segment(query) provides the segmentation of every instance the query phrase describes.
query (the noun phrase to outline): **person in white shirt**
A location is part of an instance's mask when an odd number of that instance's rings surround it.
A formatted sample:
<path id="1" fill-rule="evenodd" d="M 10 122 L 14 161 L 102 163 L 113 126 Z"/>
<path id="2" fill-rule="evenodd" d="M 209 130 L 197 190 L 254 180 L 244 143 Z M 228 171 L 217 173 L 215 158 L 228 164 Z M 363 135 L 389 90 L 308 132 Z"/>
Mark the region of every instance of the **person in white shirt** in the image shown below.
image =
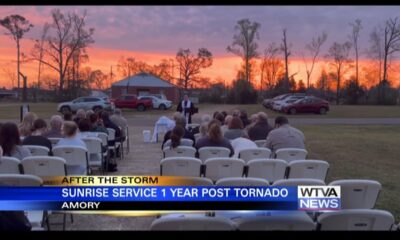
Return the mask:
<path id="1" fill-rule="evenodd" d="M 188 95 L 186 94 L 180 104 L 178 104 L 177 109 L 177 111 L 182 113 L 182 114 L 186 119 L 186 123 L 188 124 L 192 123 L 192 115 L 196 112 L 194 104 L 190 101 Z"/>
<path id="2" fill-rule="evenodd" d="M 60 140 L 57 144 L 56 146 L 78 146 L 87 149 L 87 148 L 86 144 L 82 141 L 78 135 L 78 127 L 76 123 L 72 121 L 65 121 L 62 128 L 63 134 L 65 137 L 61 139 Z"/>
<path id="3" fill-rule="evenodd" d="M 252 141 L 247 138 L 241 137 L 240 137 L 231 141 L 231 144 L 234 149 L 234 153 L 233 157 L 237 158 L 239 154 L 240 151 L 244 149 L 253 148 L 257 148 L 257 145 Z"/>

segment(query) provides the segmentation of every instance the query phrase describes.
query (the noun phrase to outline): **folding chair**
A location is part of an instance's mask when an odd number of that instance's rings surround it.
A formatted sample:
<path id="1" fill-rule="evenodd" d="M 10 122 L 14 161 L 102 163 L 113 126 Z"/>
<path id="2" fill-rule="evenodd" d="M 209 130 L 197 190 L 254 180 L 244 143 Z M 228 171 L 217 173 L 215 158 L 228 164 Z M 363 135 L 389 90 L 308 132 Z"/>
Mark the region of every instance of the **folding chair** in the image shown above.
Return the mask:
<path id="1" fill-rule="evenodd" d="M 271 183 L 281 179 L 284 179 L 288 165 L 287 165 L 286 161 L 279 159 L 253 159 L 248 162 L 247 165 L 248 166 L 247 177 L 258 178 L 266 179 L 267 181 L 271 182 Z"/>
<path id="2" fill-rule="evenodd" d="M 82 141 L 84 141 L 87 147 L 88 153 L 88 158 L 89 168 L 97 168 L 101 169 L 103 176 L 105 171 L 104 169 L 105 165 L 103 154 L 102 151 L 102 141 L 100 138 L 96 137 L 85 137 L 87 138 L 82 138 Z"/>
<path id="3" fill-rule="evenodd" d="M 183 215 L 174 217 L 162 217 L 157 219 L 153 221 L 150 227 L 152 231 L 210 231 L 223 231 L 234 230 L 234 226 L 232 222 L 228 219 L 219 217 L 211 217 L 200 215 L 195 215 L 187 214 Z"/>
<path id="4" fill-rule="evenodd" d="M 21 173 L 20 168 L 20 160 L 16 158 L 12 157 L 9 157 L 4 156 L 0 157 L 0 174 L 19 174 Z"/>
<path id="5" fill-rule="evenodd" d="M 272 185 L 273 186 L 299 186 L 303 185 L 310 186 L 316 185 L 314 186 L 324 186 L 325 184 L 322 180 L 316 179 L 299 178 L 297 179 L 284 179 L 275 181 Z"/>
<path id="6" fill-rule="evenodd" d="M 276 150 L 275 154 L 277 159 L 279 159 L 286 160 L 288 163 L 294 160 L 305 160 L 308 153 L 306 150 L 297 148 L 283 148 Z"/>
<path id="7" fill-rule="evenodd" d="M 254 159 L 269 159 L 271 154 L 271 150 L 267 148 L 260 147 L 258 148 L 252 148 L 244 149 L 239 152 L 239 158 L 245 161 L 246 163 Z"/>
<path id="8" fill-rule="evenodd" d="M 76 146 L 57 146 L 53 148 L 53 152 L 54 156 L 60 157 L 66 160 L 67 165 L 67 169 L 68 175 L 88 175 L 90 172 L 89 166 L 88 159 L 87 149 L 82 147 Z"/>
<path id="9" fill-rule="evenodd" d="M 49 156 L 50 151 L 49 148 L 43 146 L 31 145 L 24 145 L 30 152 L 32 156 Z"/>
<path id="10" fill-rule="evenodd" d="M 269 182 L 267 180 L 258 178 L 253 178 L 233 177 L 229 177 L 227 178 L 223 178 L 218 180 L 215 185 L 218 186 L 269 186 Z"/>
<path id="11" fill-rule="evenodd" d="M 163 149 L 164 157 L 164 158 L 173 157 L 190 157 L 194 158 L 196 153 L 196 149 L 192 147 L 184 146 L 179 146 L 177 147 L 172 149 L 168 147 Z"/>
<path id="12" fill-rule="evenodd" d="M 198 150 L 199 154 L 199 157 L 204 163 L 206 159 L 212 158 L 225 157 L 229 157 L 230 153 L 230 149 L 223 147 L 203 147 Z"/>
<path id="13" fill-rule="evenodd" d="M 288 178 L 308 178 L 319 179 L 325 181 L 329 167 L 329 163 L 325 161 L 317 160 L 296 160 L 289 163 L 289 169 Z"/>
<path id="14" fill-rule="evenodd" d="M 200 177 L 200 173 L 202 163 L 200 159 L 188 157 L 170 157 L 162 160 L 161 159 L 160 166 L 160 175 L 163 176 L 187 176 Z"/>
<path id="15" fill-rule="evenodd" d="M 256 140 L 254 141 L 258 147 L 266 147 L 266 140 Z"/>
<path id="16" fill-rule="evenodd" d="M 214 181 L 216 181 L 222 178 L 231 177 L 242 177 L 243 175 L 243 171 L 245 163 L 243 160 L 235 158 L 210 158 L 205 161 L 205 177 L 209 178 Z"/>

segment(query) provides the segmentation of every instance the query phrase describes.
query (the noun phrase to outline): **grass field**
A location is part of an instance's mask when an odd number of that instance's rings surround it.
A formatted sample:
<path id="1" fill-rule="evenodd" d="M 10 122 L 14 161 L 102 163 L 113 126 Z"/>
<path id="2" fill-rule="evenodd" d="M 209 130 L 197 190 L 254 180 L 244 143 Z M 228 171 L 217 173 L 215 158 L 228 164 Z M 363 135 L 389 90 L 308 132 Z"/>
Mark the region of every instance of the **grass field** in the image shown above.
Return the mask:
<path id="1" fill-rule="evenodd" d="M 340 179 L 370 179 L 379 181 L 382 185 L 383 189 L 379 197 L 376 208 L 388 210 L 396 217 L 396 221 L 400 221 L 400 187 L 399 183 L 400 161 L 400 151 L 399 147 L 400 131 L 400 126 L 329 126 L 300 126 L 306 137 L 307 150 L 309 151 L 308 159 L 316 159 L 325 160 L 330 163 L 330 168 L 327 179 L 327 183 Z"/>
<path id="2" fill-rule="evenodd" d="M 291 116 L 291 117 L 310 118 L 400 118 L 400 106 L 364 106 L 342 105 L 341 106 L 331 105 L 331 110 L 326 115 L 310 114 L 300 114 Z M 207 104 L 199 104 L 198 106 L 200 115 L 206 113 L 211 114 L 215 111 L 221 111 L 221 109 L 228 111 L 236 109 L 245 109 L 249 115 L 261 111 L 267 112 L 270 117 L 275 117 L 281 114 L 265 108 L 261 104 L 245 105 L 229 105 Z M 20 103 L 0 103 L 0 120 L 19 119 Z M 57 103 L 30 103 L 30 110 L 36 113 L 43 118 L 50 118 L 50 116 L 56 113 Z M 154 110 L 143 112 L 139 112 L 134 109 L 123 109 L 124 113 L 128 116 L 143 115 L 171 115 L 175 110 L 177 106 L 173 106 L 172 108 L 166 111 Z"/>

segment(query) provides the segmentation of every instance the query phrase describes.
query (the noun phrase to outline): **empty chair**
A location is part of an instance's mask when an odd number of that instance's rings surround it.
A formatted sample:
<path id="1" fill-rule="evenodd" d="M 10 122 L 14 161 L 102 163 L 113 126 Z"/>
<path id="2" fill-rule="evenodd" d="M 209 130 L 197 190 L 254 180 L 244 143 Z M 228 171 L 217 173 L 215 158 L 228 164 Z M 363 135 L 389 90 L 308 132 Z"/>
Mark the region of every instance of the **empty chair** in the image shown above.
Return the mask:
<path id="1" fill-rule="evenodd" d="M 266 147 L 266 140 L 256 140 L 254 141 L 258 147 Z"/>
<path id="2" fill-rule="evenodd" d="M 88 164 L 88 160 L 87 149 L 77 146 L 57 146 L 53 148 L 53 152 L 54 156 L 60 157 L 66 160 L 67 168 L 68 175 L 86 175 L 89 173 Z"/>
<path id="3" fill-rule="evenodd" d="M 380 191 L 382 187 L 380 183 L 376 181 L 370 180 L 358 180 L 339 180 L 331 182 L 329 185 L 334 186 L 341 186 L 341 209 L 372 209 L 375 205 Z"/>
<path id="4" fill-rule="evenodd" d="M 271 230 L 275 231 L 276 230 L 280 231 L 287 230 L 295 230 L 311 231 L 316 229 L 316 225 L 308 215 L 304 212 L 297 212 L 291 211 L 293 212 L 289 212 L 272 214 L 269 216 L 257 216 L 245 218 L 238 224 L 237 228 L 241 231 L 257 231 L 255 230 L 262 231 Z"/>
<path id="5" fill-rule="evenodd" d="M 30 152 L 32 156 L 48 156 L 50 151 L 49 148 L 43 146 L 31 145 L 24 145 Z"/>
<path id="6" fill-rule="evenodd" d="M 92 168 L 98 168 L 102 169 L 104 174 L 104 167 L 103 169 L 104 164 L 104 160 L 102 152 L 102 141 L 100 138 L 96 137 L 86 137 L 81 140 L 84 141 L 87 147 L 88 153 L 88 159 L 89 167 Z"/>
<path id="7" fill-rule="evenodd" d="M 275 154 L 277 159 L 280 159 L 285 160 L 288 162 L 290 162 L 294 160 L 305 160 L 308 153 L 306 150 L 297 148 L 282 148 L 277 150 L 276 150 Z"/>
<path id="8" fill-rule="evenodd" d="M 321 186 L 325 185 L 324 181 L 317 179 L 297 178 L 299 179 L 286 179 L 278 180 L 272 184 L 274 185 L 272 186 L 295 186 L 308 185 L 313 186 L 311 185 Z"/>
<path id="9" fill-rule="evenodd" d="M 61 138 L 48 138 L 52 145 L 53 146 L 57 145 L 58 141 L 59 142 Z"/>
<path id="10" fill-rule="evenodd" d="M 193 140 L 185 138 L 182 138 L 180 141 L 180 145 L 178 146 L 185 146 L 192 147 L 193 145 Z M 164 145 L 164 148 L 172 146 L 171 145 L 171 141 L 170 139 L 166 141 Z"/>
<path id="11" fill-rule="evenodd" d="M 185 180 L 185 184 L 186 183 L 191 186 L 213 186 L 214 184 L 212 180 L 208 178 L 202 177 L 191 177 L 190 180 Z"/>
<path id="12" fill-rule="evenodd" d="M 27 157 L 22 160 L 21 164 L 23 168 L 24 174 L 28 174 L 37 176 L 43 179 L 47 177 L 56 176 L 63 176 L 67 175 L 66 168 L 66 161 L 62 158 L 58 157 L 46 156 L 30 156 L 32 157 Z"/>
<path id="13" fill-rule="evenodd" d="M 101 138 L 102 144 L 103 147 L 107 147 L 108 145 L 108 135 L 106 133 L 102 132 L 97 132 L 97 136 L 100 140 Z"/>
<path id="14" fill-rule="evenodd" d="M 202 164 L 201 160 L 197 159 L 198 158 L 184 157 L 171 157 L 161 160 L 160 167 L 160 175 L 165 176 L 189 176 L 198 177 L 200 176 L 201 164 Z"/>
<path id="15" fill-rule="evenodd" d="M 266 159 L 270 158 L 271 152 L 271 150 L 267 148 L 264 148 L 260 147 L 258 148 L 254 148 L 244 149 L 239 152 L 239 158 L 244 160 L 246 163 L 254 159 Z"/>
<path id="16" fill-rule="evenodd" d="M 235 229 L 233 224 L 230 220 L 226 218 L 216 217 L 210 217 L 201 215 L 197 215 L 185 214 L 187 215 L 182 215 L 174 217 L 162 217 L 155 220 L 151 223 L 150 229 L 154 231 L 185 231 L 198 231 L 211 230 L 213 231 L 218 230 L 222 231 L 233 230 Z"/>
<path id="17" fill-rule="evenodd" d="M 219 158 L 225 157 L 229 157 L 230 155 L 230 149 L 222 147 L 203 147 L 198 150 L 199 154 L 199 157 L 204 163 L 206 159 L 212 158 L 216 158 L 221 157 Z"/>
<path id="18" fill-rule="evenodd" d="M 253 159 L 255 160 L 251 160 L 247 163 L 248 167 L 247 177 L 260 178 L 266 179 L 270 182 L 275 182 L 275 181 L 280 179 L 284 179 L 285 177 L 286 170 L 288 165 L 287 165 L 286 161 L 278 159 Z"/>
<path id="19" fill-rule="evenodd" d="M 317 160 L 296 160 L 289 163 L 289 171 L 288 178 L 306 178 L 319 179 L 325 181 L 326 177 L 329 167 L 329 163 L 325 161 Z"/>
<path id="20" fill-rule="evenodd" d="M 222 178 L 231 177 L 242 177 L 243 175 L 243 171 L 245 163 L 243 160 L 235 158 L 210 158 L 205 161 L 205 177 L 209 178 L 214 181 L 216 181 Z"/>
<path id="21" fill-rule="evenodd" d="M 168 147 L 163 149 L 164 156 L 165 158 L 172 157 L 190 157 L 194 158 L 196 153 L 196 149 L 192 147 L 184 146 L 179 146 L 176 148 L 172 149 Z"/>
<path id="22" fill-rule="evenodd" d="M 9 157 L 4 156 L 0 157 L 0 174 L 21 174 L 19 166 L 20 164 L 20 160 L 16 158 L 12 157 Z"/>
<path id="23" fill-rule="evenodd" d="M 333 212 L 329 212 L 321 214 L 317 219 L 318 225 L 318 229 L 322 231 L 383 231 L 387 231 L 391 230 L 394 223 L 394 218 L 392 214 L 386 211 L 373 209 L 349 209 L 347 210 L 342 210 Z"/>
<path id="24" fill-rule="evenodd" d="M 218 186 L 269 186 L 269 182 L 267 180 L 258 178 L 251 178 L 235 177 L 229 178 L 231 177 L 227 178 L 223 178 L 218 180 L 215 185 Z"/>

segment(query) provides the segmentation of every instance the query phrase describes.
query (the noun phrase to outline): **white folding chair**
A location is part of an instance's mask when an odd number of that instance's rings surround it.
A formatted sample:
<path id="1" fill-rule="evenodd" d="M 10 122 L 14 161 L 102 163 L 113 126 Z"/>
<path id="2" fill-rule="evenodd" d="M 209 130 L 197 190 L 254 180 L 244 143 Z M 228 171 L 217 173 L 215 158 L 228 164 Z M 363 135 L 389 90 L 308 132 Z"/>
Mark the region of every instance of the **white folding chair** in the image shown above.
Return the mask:
<path id="1" fill-rule="evenodd" d="M 43 179 L 46 179 L 46 177 L 59 176 L 67 176 L 66 162 L 63 158 L 50 156 L 31 156 L 25 158 L 21 161 L 22 169 L 23 167 L 24 174 L 28 174 L 37 176 Z"/>
<path id="2" fill-rule="evenodd" d="M 62 138 L 48 138 L 52 145 L 53 146 L 57 145 L 58 143 L 61 139 Z"/>
<path id="3" fill-rule="evenodd" d="M 352 180 L 340 180 L 334 181 L 329 184 L 331 186 L 341 186 L 341 209 L 370 209 L 374 208 L 376 202 L 379 195 L 379 193 L 382 188 L 381 184 L 379 182 L 371 180 L 361 180 L 356 179 Z"/>
<path id="4" fill-rule="evenodd" d="M 186 182 L 191 186 L 213 186 L 214 184 L 212 180 L 208 178 L 202 177 L 191 177 L 190 180 L 184 181 Z"/>
<path id="5" fill-rule="evenodd" d="M 220 231 L 235 230 L 233 223 L 229 219 L 218 217 L 210 217 L 202 215 L 197 215 L 185 214 L 187 215 L 182 215 L 174 217 L 162 217 L 157 219 L 152 222 L 150 229 L 153 231 L 205 231 L 209 230 L 214 231 L 218 230 Z"/>
<path id="6" fill-rule="evenodd" d="M 43 181 L 40 177 L 32 175 L 24 174 L 0 174 L 0 187 L 1 185 L 10 186 L 41 186 L 43 182 Z M 46 215 L 44 211 L 26 211 L 26 214 L 28 219 L 32 226 L 33 227 L 42 227 L 45 216 Z"/>
<path id="7" fill-rule="evenodd" d="M 50 151 L 49 148 L 43 146 L 31 145 L 24 145 L 30 152 L 32 156 L 48 156 Z"/>
<path id="8" fill-rule="evenodd" d="M 246 163 L 254 159 L 266 159 L 270 158 L 271 152 L 271 150 L 267 148 L 264 148 L 260 147 L 258 148 L 254 148 L 244 149 L 239 152 L 239 158 L 245 161 Z"/>
<path id="9" fill-rule="evenodd" d="M 373 209 L 349 209 L 343 210 L 323 213 L 317 218 L 318 225 L 318 229 L 322 231 L 387 231 L 391 230 L 394 223 L 394 218 L 392 214 L 386 211 Z"/>
<path id="10" fill-rule="evenodd" d="M 196 149 L 192 147 L 184 146 L 179 146 L 177 147 L 172 149 L 168 147 L 164 148 L 163 152 L 164 154 L 164 158 L 173 157 L 190 157 L 194 158 L 196 153 Z"/>
<path id="11" fill-rule="evenodd" d="M 258 147 L 266 147 L 266 140 L 256 140 L 254 141 Z"/>
<path id="12" fill-rule="evenodd" d="M 201 138 L 201 134 L 199 133 L 195 133 L 197 134 L 194 134 L 195 141 L 197 142 L 199 138 L 200 139 Z"/>
<path id="13" fill-rule="evenodd" d="M 258 178 L 252 178 L 234 177 L 230 177 L 228 178 L 223 178 L 218 180 L 215 185 L 218 186 L 269 186 L 269 182 L 267 180 Z"/>
<path id="14" fill-rule="evenodd" d="M 253 159 L 248 162 L 247 165 L 248 166 L 247 177 L 258 178 L 266 179 L 270 182 L 274 182 L 281 179 L 284 179 L 285 177 L 286 170 L 288 165 L 287 165 L 286 161 L 279 159 Z"/>
<path id="15" fill-rule="evenodd" d="M 89 174 L 89 169 L 88 158 L 87 149 L 82 147 L 76 146 L 57 146 L 53 148 L 53 152 L 54 156 L 60 157 L 66 160 L 67 166 L 67 171 L 68 175 L 85 175 Z"/>
<path id="16" fill-rule="evenodd" d="M 245 163 L 243 160 L 235 158 L 228 158 L 224 157 L 226 158 L 211 158 L 206 160 L 205 163 L 205 177 L 209 178 L 214 181 L 216 181 L 222 178 L 231 177 L 242 177 L 243 175 L 243 171 Z"/>
<path id="17" fill-rule="evenodd" d="M 290 162 L 294 160 L 305 160 L 308 153 L 305 149 L 293 148 L 282 148 L 277 150 L 276 150 L 275 154 L 277 159 L 280 159 L 285 160 L 288 162 Z"/>
<path id="18" fill-rule="evenodd" d="M 193 145 L 193 140 L 184 138 L 183 137 L 180 141 L 180 145 L 178 146 L 185 146 L 192 147 Z M 164 145 L 164 148 L 172 146 L 171 145 L 171 141 L 170 139 L 166 141 Z"/>
<path id="19" fill-rule="evenodd" d="M 239 223 L 237 227 L 239 231 L 277 231 L 275 230 L 282 231 L 312 231 L 316 229 L 316 225 L 308 215 L 304 212 L 296 212 L 292 211 L 288 212 L 272 214 L 269 216 L 257 216 L 245 218 L 241 221 Z"/>
<path id="20" fill-rule="evenodd" d="M 329 167 L 329 163 L 325 161 L 317 160 L 296 160 L 289 163 L 289 169 L 288 178 L 306 178 L 319 179 L 325 181 L 326 177 Z"/>
<path id="21" fill-rule="evenodd" d="M 20 174 L 21 172 L 19 167 L 20 165 L 20 160 L 16 158 L 12 157 L 9 157 L 3 156 L 1 157 L 0 158 L 0 174 Z"/>
<path id="22" fill-rule="evenodd" d="M 198 150 L 199 154 L 199 157 L 202 162 L 206 162 L 204 161 L 210 158 L 216 158 L 229 157 L 230 155 L 230 149 L 222 147 L 203 147 Z"/>
<path id="23" fill-rule="evenodd" d="M 101 170 L 104 175 L 104 165 L 105 167 L 102 147 L 102 141 L 100 138 L 96 137 L 87 137 L 83 138 L 80 139 L 85 142 L 88 152 L 88 158 L 89 168 L 97 168 L 101 169 Z"/>
<path id="24" fill-rule="evenodd" d="M 114 145 L 110 146 L 108 146 L 108 150 L 114 152 L 114 159 L 116 159 L 117 151 L 117 149 L 122 149 L 118 147 L 122 144 L 118 141 L 116 141 L 116 135 L 115 137 L 116 132 L 115 130 L 111 128 L 107 128 L 108 134 L 108 141 L 113 141 L 114 143 Z M 122 154 L 120 154 L 120 159 L 122 159 Z"/>
<path id="25" fill-rule="evenodd" d="M 200 173 L 202 163 L 200 159 L 188 157 L 168 157 L 170 158 L 165 158 L 161 160 L 160 165 L 160 175 L 165 176 L 188 176 L 199 177 L 201 172 Z"/>
<path id="26" fill-rule="evenodd" d="M 273 186 L 299 186 L 303 185 L 310 186 L 316 185 L 314 186 L 323 186 L 325 185 L 324 181 L 317 179 L 298 178 L 296 179 L 284 179 L 275 181 L 272 185 Z"/>
<path id="27" fill-rule="evenodd" d="M 126 138 L 125 137 L 126 145 L 127 153 L 129 153 L 130 149 L 130 143 L 129 132 L 129 128 L 130 127 L 126 126 L 126 130 L 125 134 Z"/>

